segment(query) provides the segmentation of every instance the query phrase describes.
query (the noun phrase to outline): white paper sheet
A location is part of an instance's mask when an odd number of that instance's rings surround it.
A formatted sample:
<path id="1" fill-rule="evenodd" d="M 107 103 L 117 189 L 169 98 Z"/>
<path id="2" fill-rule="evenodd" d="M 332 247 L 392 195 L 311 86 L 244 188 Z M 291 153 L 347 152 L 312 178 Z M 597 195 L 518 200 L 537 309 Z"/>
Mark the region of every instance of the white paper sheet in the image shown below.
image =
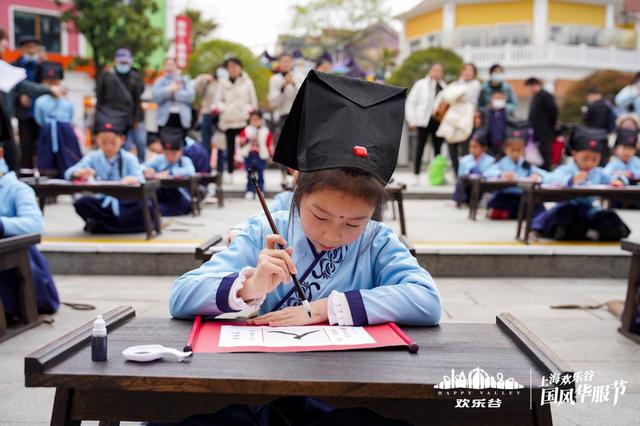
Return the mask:
<path id="1" fill-rule="evenodd" d="M 24 68 L 14 66 L 0 59 L 0 91 L 7 93 L 11 91 L 15 85 L 22 81 L 26 79 L 27 76 Z"/>
<path id="2" fill-rule="evenodd" d="M 253 326 L 222 326 L 218 344 L 221 347 L 263 346 L 264 347 L 327 346 L 354 345 L 375 343 L 375 341 L 363 327 L 315 326 L 283 327 Z"/>

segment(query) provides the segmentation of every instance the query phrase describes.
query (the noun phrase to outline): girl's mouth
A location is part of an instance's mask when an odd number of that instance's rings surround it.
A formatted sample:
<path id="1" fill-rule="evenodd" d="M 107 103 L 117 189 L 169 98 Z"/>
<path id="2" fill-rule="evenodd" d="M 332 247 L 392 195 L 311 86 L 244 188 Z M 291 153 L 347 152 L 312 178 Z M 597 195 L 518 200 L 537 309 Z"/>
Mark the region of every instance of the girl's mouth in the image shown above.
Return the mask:
<path id="1" fill-rule="evenodd" d="M 327 246 L 320 244 L 319 243 L 319 247 L 320 247 L 322 251 L 329 251 L 334 249 L 335 248 L 331 246 Z"/>

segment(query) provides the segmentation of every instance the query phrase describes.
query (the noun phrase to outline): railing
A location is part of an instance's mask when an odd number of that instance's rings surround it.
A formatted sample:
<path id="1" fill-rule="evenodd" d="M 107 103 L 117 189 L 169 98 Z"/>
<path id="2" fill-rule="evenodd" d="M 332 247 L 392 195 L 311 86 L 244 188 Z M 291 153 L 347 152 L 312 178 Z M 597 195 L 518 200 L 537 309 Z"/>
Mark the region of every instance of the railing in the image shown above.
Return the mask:
<path id="1" fill-rule="evenodd" d="M 499 63 L 506 67 L 513 66 L 565 66 L 598 69 L 613 69 L 621 71 L 636 72 L 640 70 L 640 52 L 633 50 L 620 49 L 613 47 L 595 47 L 584 45 L 563 45 L 551 43 L 544 45 L 512 45 L 480 47 L 474 46 L 467 46 L 453 49 L 467 62 L 471 62 L 482 68 L 487 67 L 495 63 Z"/>

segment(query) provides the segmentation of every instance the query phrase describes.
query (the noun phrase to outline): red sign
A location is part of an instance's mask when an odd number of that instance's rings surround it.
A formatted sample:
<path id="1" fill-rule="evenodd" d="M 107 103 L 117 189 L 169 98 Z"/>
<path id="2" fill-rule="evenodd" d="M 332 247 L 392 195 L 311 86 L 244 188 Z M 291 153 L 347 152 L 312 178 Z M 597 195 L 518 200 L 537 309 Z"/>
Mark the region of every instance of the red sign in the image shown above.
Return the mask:
<path id="1" fill-rule="evenodd" d="M 175 55 L 177 64 L 180 68 L 184 68 L 188 65 L 189 56 L 191 52 L 191 39 L 190 35 L 191 31 L 191 21 L 188 16 L 180 15 L 175 17 Z"/>

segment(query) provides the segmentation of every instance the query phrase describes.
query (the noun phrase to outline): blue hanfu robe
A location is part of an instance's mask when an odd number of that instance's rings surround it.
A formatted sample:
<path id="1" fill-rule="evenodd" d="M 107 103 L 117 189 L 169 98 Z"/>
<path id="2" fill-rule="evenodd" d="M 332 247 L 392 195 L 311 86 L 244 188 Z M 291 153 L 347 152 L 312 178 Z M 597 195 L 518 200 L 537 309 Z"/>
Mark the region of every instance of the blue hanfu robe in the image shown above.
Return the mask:
<path id="1" fill-rule="evenodd" d="M 353 324 L 357 326 L 393 321 L 401 324 L 427 326 L 438 324 L 441 314 L 441 305 L 439 293 L 431 276 L 423 269 L 400 241 L 392 229 L 380 222 L 370 221 L 362 235 L 351 244 L 328 251 L 317 252 L 302 230 L 298 214 L 294 214 L 291 224 L 289 211 L 282 211 L 272 214 L 275 224 L 293 249 L 293 260 L 298 266 L 298 278 L 307 298 L 312 301 L 328 297 L 334 290 L 344 294 L 349 307 Z M 217 254 L 199 268 L 185 274 L 176 280 L 172 289 L 169 301 L 171 315 L 180 318 L 192 318 L 197 315 L 213 316 L 234 311 L 229 304 L 229 296 L 233 283 L 244 268 L 256 266 L 259 253 L 265 246 L 266 236 L 272 233 L 265 216 L 261 215 L 250 219 L 247 226 L 240 232 L 227 249 Z M 291 282 L 279 286 L 267 296 L 259 309 L 261 314 L 301 304 Z"/>
<path id="2" fill-rule="evenodd" d="M 207 173 L 207 174 L 211 172 L 210 161 L 210 155 L 208 151 L 199 143 L 197 143 L 194 139 L 187 137 L 185 140 L 185 144 L 184 155 L 188 157 L 192 160 L 194 166 L 197 173 Z"/>
<path id="3" fill-rule="evenodd" d="M 619 158 L 614 156 L 610 159 L 608 163 L 604 168 L 604 172 L 612 176 L 624 175 L 627 171 L 632 173 L 632 179 L 640 180 L 640 157 L 634 156 L 626 163 Z"/>
<path id="4" fill-rule="evenodd" d="M 614 211 L 594 205 L 596 197 L 579 197 L 566 202 L 559 203 L 551 209 L 538 214 L 532 219 L 532 229 L 546 237 L 561 240 L 581 240 L 587 238 L 587 233 L 590 229 L 598 232 L 598 240 L 603 241 L 616 241 L 629 235 L 631 231 Z M 549 184 L 562 184 L 568 186 L 573 186 L 573 178 L 580 170 L 573 161 L 557 168 L 546 176 L 543 182 Z M 626 185 L 629 181 L 624 177 L 613 176 L 600 167 L 595 167 L 589 171 L 586 180 L 579 185 L 607 185 L 617 179 L 621 179 Z"/>
<path id="5" fill-rule="evenodd" d="M 457 177 L 464 177 L 474 175 L 482 176 L 485 171 L 495 163 L 495 158 L 488 154 L 484 153 L 478 158 L 477 158 L 470 154 L 463 156 L 459 161 L 458 172 Z M 460 204 L 469 202 L 470 192 L 470 188 L 465 189 L 460 181 L 457 181 L 454 193 L 452 197 L 453 200 Z"/>
<path id="6" fill-rule="evenodd" d="M 518 162 L 514 162 L 510 157 L 505 156 L 483 173 L 486 178 L 498 178 L 506 172 L 514 172 L 516 179 L 523 179 L 528 178 L 534 174 L 544 177 L 548 172 L 526 162 L 524 158 L 520 158 Z M 522 190 L 514 186 L 494 193 L 489 200 L 487 207 L 491 209 L 505 210 L 509 212 L 509 218 L 513 219 L 517 216 Z M 534 215 L 544 210 L 543 204 L 535 206 Z"/>
<path id="7" fill-rule="evenodd" d="M 33 189 L 18 179 L 14 172 L 9 172 L 4 160 L 0 158 L 0 238 L 43 232 L 43 219 Z M 47 261 L 34 245 L 29 250 L 29 258 L 38 312 L 42 314 L 51 314 L 57 311 L 59 307 L 59 296 Z M 0 271 L 0 297 L 7 317 L 11 319 L 20 315 L 19 292 L 20 294 L 18 274 L 15 270 Z"/>
<path id="8" fill-rule="evenodd" d="M 65 99 L 57 99 L 49 95 L 44 95 L 37 98 L 34 108 L 34 117 L 41 129 L 38 142 L 37 168 L 58 170 L 58 177 L 62 179 L 64 171 L 82 158 L 79 142 L 71 124 L 74 113 L 73 103 Z"/>
<path id="9" fill-rule="evenodd" d="M 134 200 L 119 200 L 113 197 L 100 194 L 96 196 L 83 196 L 74 202 L 74 206 L 78 215 L 82 217 L 86 224 L 85 230 L 94 233 L 130 233 L 145 232 L 142 202 Z M 64 176 L 66 180 L 73 180 L 73 174 L 79 169 L 92 168 L 95 172 L 95 179 L 106 181 L 119 181 L 126 176 L 136 177 L 141 183 L 145 181 L 142 168 L 136 156 L 122 149 L 111 160 L 100 150 L 93 151 L 84 156 L 80 161 L 65 171 Z"/>
<path id="10" fill-rule="evenodd" d="M 183 188 L 158 188 L 157 193 L 159 208 L 162 216 L 176 216 L 189 214 L 191 211 L 191 195 L 187 189 Z M 152 160 L 144 165 L 144 167 L 152 169 L 156 172 L 168 172 L 170 176 L 183 177 L 194 176 L 196 172 L 193 164 L 190 158 L 182 155 L 176 163 L 169 163 L 166 159 L 164 155 L 158 155 Z"/>

